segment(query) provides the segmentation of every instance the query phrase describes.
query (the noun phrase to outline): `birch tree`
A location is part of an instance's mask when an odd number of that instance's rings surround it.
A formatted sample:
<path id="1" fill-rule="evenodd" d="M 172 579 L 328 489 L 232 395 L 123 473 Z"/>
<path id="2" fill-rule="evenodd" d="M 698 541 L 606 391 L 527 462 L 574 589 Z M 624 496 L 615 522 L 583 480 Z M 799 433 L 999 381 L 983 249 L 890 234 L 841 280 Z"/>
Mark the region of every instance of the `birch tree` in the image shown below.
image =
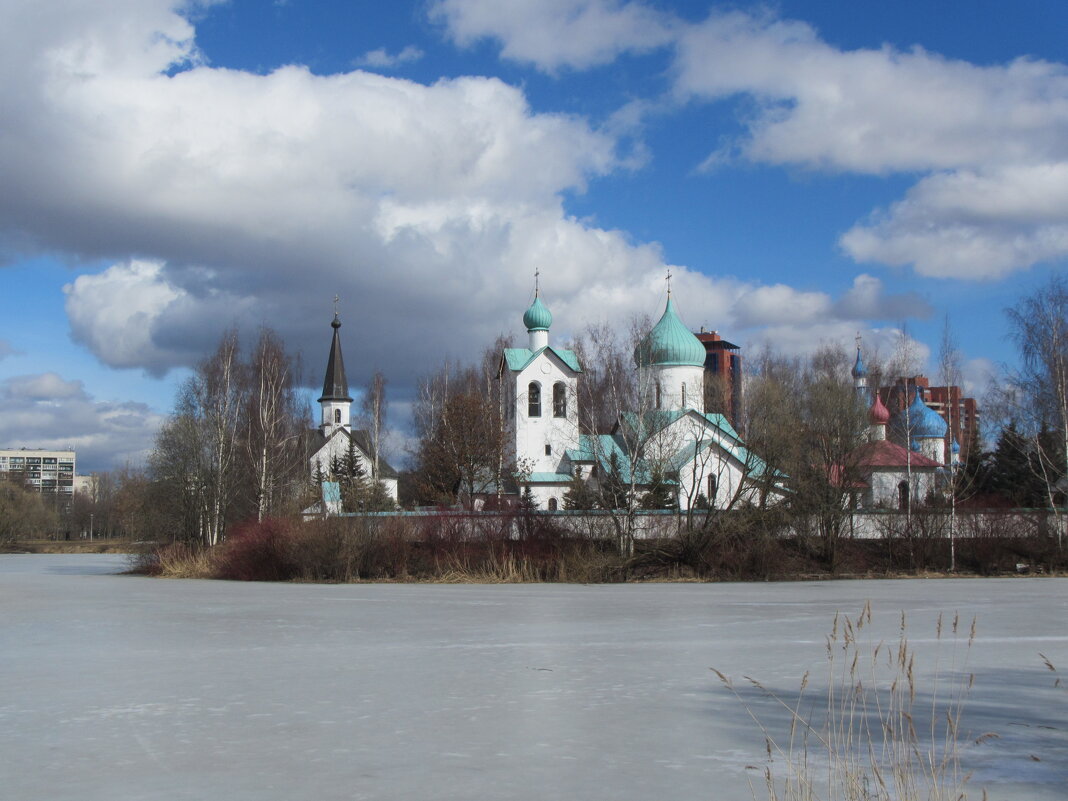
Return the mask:
<path id="1" fill-rule="evenodd" d="M 299 480 L 304 468 L 300 454 L 300 437 L 307 427 L 297 390 L 299 365 L 288 354 L 280 337 L 272 329 L 264 328 L 251 356 L 247 372 L 248 384 L 246 426 L 243 438 L 247 463 L 251 476 L 257 521 L 281 511 L 290 487 Z"/>
<path id="2" fill-rule="evenodd" d="M 376 482 L 380 480 L 379 464 L 382 445 L 386 435 L 386 424 L 388 405 L 386 394 L 386 379 L 380 371 L 375 371 L 365 388 L 361 402 L 363 428 L 367 430 L 372 450 L 371 458 L 372 464 L 372 471 L 371 478 Z"/>
<path id="3" fill-rule="evenodd" d="M 1058 483 L 1068 472 L 1068 284 L 1062 276 L 1054 275 L 1045 286 L 1039 288 L 1006 311 L 1022 362 L 1012 381 L 1022 389 L 1023 411 L 1028 419 L 1038 456 L 1038 464 L 1042 471 L 1049 505 L 1055 509 L 1054 494 Z"/>

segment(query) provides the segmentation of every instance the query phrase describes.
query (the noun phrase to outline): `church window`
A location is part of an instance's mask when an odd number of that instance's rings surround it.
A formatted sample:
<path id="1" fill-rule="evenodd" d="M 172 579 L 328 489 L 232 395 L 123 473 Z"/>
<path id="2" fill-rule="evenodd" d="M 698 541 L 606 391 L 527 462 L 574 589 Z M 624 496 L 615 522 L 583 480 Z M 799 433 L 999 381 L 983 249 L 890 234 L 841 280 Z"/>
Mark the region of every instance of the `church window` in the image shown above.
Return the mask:
<path id="1" fill-rule="evenodd" d="M 554 511 L 558 510 L 558 501 L 554 496 L 553 498 L 549 498 L 548 503 L 548 508 L 550 511 Z"/>
<path id="2" fill-rule="evenodd" d="M 707 478 L 707 491 L 706 495 L 710 505 L 714 505 L 714 501 L 717 493 L 717 481 L 716 476 L 710 474 Z"/>
<path id="3" fill-rule="evenodd" d="M 550 444 L 546 444 L 544 447 L 546 457 L 547 456 L 551 456 L 552 454 L 552 449 Z"/>
<path id="4" fill-rule="evenodd" d="M 563 418 L 567 416 L 566 385 L 562 382 L 556 382 L 553 388 L 553 416 L 559 418 Z"/>
<path id="5" fill-rule="evenodd" d="M 907 481 L 901 481 L 898 486 L 898 494 L 899 508 L 903 510 L 908 510 L 910 498 L 909 486 Z"/>
<path id="6" fill-rule="evenodd" d="M 687 395 L 686 385 L 684 381 L 681 385 L 681 404 L 682 408 L 686 408 Z"/>
<path id="7" fill-rule="evenodd" d="M 662 403 L 662 390 L 661 386 L 658 381 L 655 386 L 655 409 L 661 409 Z"/>
<path id="8" fill-rule="evenodd" d="M 531 382 L 528 386 L 528 417 L 541 417 L 541 386 L 536 382 Z"/>
<path id="9" fill-rule="evenodd" d="M 334 409 L 334 424 L 341 424 L 341 409 Z"/>

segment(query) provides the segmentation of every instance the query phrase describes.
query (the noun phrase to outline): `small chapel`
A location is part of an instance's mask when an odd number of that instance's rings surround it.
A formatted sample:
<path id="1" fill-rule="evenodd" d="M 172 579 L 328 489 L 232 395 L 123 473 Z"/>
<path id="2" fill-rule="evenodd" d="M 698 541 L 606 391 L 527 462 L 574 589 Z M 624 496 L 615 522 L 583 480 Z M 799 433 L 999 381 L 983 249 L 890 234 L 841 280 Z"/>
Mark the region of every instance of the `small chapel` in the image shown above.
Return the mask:
<path id="1" fill-rule="evenodd" d="M 351 407 L 353 400 L 350 394 L 346 376 L 340 337 L 341 321 L 336 310 L 331 325 L 333 331 L 321 398 L 317 399 L 321 409 L 321 422 L 317 429 L 309 432 L 307 464 L 312 482 L 317 484 L 319 477 L 328 476 L 332 465 L 346 458 L 352 448 L 365 475 L 380 484 L 395 504 L 398 499 L 398 473 L 379 455 L 376 466 L 374 443 L 366 430 L 353 430 L 351 426 Z"/>
<path id="2" fill-rule="evenodd" d="M 955 439 L 949 447 L 949 464 L 943 464 L 948 427 L 946 421 L 925 403 L 923 387 L 912 386 L 912 400 L 900 411 L 892 416 L 877 390 L 868 387 L 868 371 L 862 356 L 858 337 L 857 356 L 851 372 L 858 401 L 868 409 L 868 441 L 852 452 L 847 458 L 856 508 L 864 509 L 876 507 L 906 509 L 919 506 L 943 487 L 959 457 L 960 448 Z"/>
<path id="3" fill-rule="evenodd" d="M 665 310 L 656 325 L 641 339 L 634 351 L 639 409 L 621 409 L 611 432 L 590 434 L 579 431 L 578 384 L 583 370 L 576 354 L 549 341 L 553 317 L 536 287 L 534 300 L 522 317 L 528 337 L 528 347 L 504 349 L 498 372 L 506 430 L 513 452 L 518 488 L 539 510 L 563 509 L 567 491 L 577 479 L 604 498 L 612 491 L 643 495 L 657 488 L 671 497 L 670 508 L 687 509 L 704 506 L 723 509 L 740 501 L 753 502 L 777 484 L 764 463 L 750 451 L 723 414 L 705 413 L 703 388 L 706 348 L 680 319 L 669 287 Z"/>

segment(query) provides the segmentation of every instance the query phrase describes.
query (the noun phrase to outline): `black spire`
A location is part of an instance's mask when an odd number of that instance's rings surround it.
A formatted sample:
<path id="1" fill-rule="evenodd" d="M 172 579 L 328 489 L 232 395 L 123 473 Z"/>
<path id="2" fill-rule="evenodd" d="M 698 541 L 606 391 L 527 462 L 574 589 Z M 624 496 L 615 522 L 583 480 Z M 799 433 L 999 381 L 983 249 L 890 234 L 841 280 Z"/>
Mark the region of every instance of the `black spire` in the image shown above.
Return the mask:
<path id="1" fill-rule="evenodd" d="M 353 398 L 349 394 L 348 386 L 344 368 L 339 332 L 341 324 L 336 310 L 332 324 L 333 336 L 324 383 L 322 397 L 319 398 L 319 402 L 328 401 L 343 401 L 352 402 Z"/>

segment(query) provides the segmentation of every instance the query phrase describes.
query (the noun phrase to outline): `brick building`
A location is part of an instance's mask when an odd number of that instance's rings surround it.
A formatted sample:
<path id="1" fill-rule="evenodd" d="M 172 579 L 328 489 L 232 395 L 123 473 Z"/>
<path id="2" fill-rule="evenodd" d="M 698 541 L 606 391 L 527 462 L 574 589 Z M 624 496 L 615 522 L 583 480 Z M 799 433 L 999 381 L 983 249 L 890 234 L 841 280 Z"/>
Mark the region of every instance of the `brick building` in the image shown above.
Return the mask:
<path id="1" fill-rule="evenodd" d="M 704 365 L 705 371 L 705 411 L 723 413 L 735 428 L 739 427 L 738 417 L 742 409 L 742 357 L 739 346 L 724 339 L 716 331 L 708 332 L 703 327 L 695 335 L 705 348 L 706 354 Z"/>
<path id="2" fill-rule="evenodd" d="M 911 401 L 913 387 L 921 387 L 924 391 L 924 401 L 945 420 L 949 428 L 945 451 L 948 462 L 952 440 L 956 440 L 960 447 L 960 461 L 966 460 L 971 446 L 977 436 L 980 422 L 980 416 L 976 399 L 964 396 L 960 386 L 931 386 L 928 378 L 922 375 L 907 377 L 899 377 L 893 385 L 880 387 L 879 394 L 891 414 L 900 413 Z"/>

